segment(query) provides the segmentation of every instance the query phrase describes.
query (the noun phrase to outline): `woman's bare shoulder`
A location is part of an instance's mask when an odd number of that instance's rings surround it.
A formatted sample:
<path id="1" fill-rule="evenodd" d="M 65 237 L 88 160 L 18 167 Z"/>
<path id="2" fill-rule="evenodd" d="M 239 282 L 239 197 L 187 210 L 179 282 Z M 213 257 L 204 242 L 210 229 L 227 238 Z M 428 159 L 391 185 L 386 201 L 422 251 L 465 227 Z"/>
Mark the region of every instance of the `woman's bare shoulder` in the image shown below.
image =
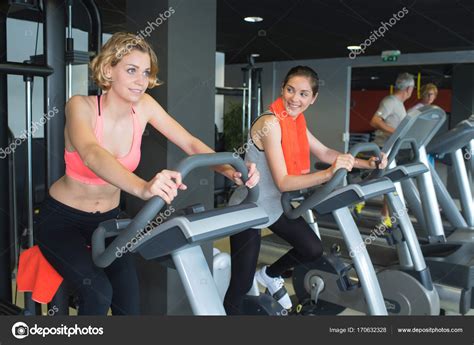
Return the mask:
<path id="1" fill-rule="evenodd" d="M 97 96 L 74 95 L 67 101 L 66 106 L 66 115 L 74 113 L 83 114 L 90 116 L 95 107 L 98 105 L 96 100 Z"/>

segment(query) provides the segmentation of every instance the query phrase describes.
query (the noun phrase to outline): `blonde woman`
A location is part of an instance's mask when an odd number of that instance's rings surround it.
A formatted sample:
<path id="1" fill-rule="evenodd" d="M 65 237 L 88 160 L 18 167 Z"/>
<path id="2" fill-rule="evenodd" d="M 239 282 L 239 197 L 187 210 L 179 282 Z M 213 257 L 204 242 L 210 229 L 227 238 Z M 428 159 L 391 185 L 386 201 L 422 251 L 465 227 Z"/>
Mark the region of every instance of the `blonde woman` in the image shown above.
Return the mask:
<path id="1" fill-rule="evenodd" d="M 427 105 L 431 105 L 437 97 L 438 93 L 438 89 L 435 84 L 430 83 L 423 85 L 420 90 L 421 100 L 421 101 L 416 104 L 408 110 L 408 112 L 412 111 Z"/>
<path id="2" fill-rule="evenodd" d="M 66 173 L 50 187 L 49 194 L 43 204 L 37 224 L 37 241 L 44 256 L 79 296 L 79 315 L 106 315 L 110 306 L 114 314 L 139 314 L 139 287 L 136 272 L 132 258 L 126 254 L 106 269 L 97 268 L 91 259 L 90 244 L 92 233 L 100 222 L 117 217 L 120 211 L 118 206 L 121 190 L 145 200 L 157 195 L 170 204 L 179 190 L 186 189 L 178 172 L 166 170 L 157 173 L 149 182 L 132 173 L 139 165 L 141 139 L 144 128 L 148 123 L 188 154 L 213 153 L 212 149 L 190 134 L 178 123 L 145 91 L 158 85 L 157 78 L 158 64 L 156 55 L 146 42 L 129 33 L 116 33 L 111 37 L 91 64 L 92 73 L 96 83 L 105 93 L 101 96 L 73 96 L 66 105 L 65 150 L 64 154 Z M 241 185 L 240 175 L 231 166 L 218 166 L 216 170 Z M 258 182 L 259 176 L 254 164 L 249 164 L 249 179 L 245 184 L 251 188 Z"/>

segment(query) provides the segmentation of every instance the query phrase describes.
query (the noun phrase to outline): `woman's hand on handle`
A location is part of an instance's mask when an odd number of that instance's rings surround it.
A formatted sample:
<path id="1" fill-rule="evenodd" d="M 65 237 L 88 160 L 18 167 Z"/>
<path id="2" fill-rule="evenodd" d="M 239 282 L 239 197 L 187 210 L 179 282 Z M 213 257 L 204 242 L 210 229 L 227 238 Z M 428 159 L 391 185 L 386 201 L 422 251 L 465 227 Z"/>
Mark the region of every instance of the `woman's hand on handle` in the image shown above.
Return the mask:
<path id="1" fill-rule="evenodd" d="M 371 168 L 374 169 L 385 169 L 387 165 L 387 156 L 385 152 L 381 152 L 382 159 L 381 163 L 379 157 L 374 157 L 376 156 L 371 157 L 368 161 Z"/>
<path id="2" fill-rule="evenodd" d="M 245 184 L 248 188 L 252 188 L 256 185 L 257 185 L 260 179 L 260 174 L 256 167 L 256 163 L 246 163 L 246 164 L 248 168 L 248 177 L 249 177 L 246 183 Z M 236 171 L 234 172 L 233 173 L 232 180 L 238 185 L 243 185 L 243 181 L 241 179 L 241 173 Z"/>
<path id="3" fill-rule="evenodd" d="M 348 170 L 346 171 L 351 171 L 354 165 L 355 161 L 354 157 L 352 155 L 348 154 L 339 154 L 336 158 L 332 165 L 329 169 L 331 173 L 331 175 L 335 175 L 336 171 L 342 168 Z"/>
<path id="4" fill-rule="evenodd" d="M 179 172 L 167 170 L 164 170 L 154 176 L 151 180 L 144 185 L 141 196 L 142 200 L 148 200 L 154 196 L 158 196 L 162 198 L 169 205 L 177 195 L 178 189 L 183 190 L 187 189 L 186 185 L 182 183 L 181 175 Z"/>

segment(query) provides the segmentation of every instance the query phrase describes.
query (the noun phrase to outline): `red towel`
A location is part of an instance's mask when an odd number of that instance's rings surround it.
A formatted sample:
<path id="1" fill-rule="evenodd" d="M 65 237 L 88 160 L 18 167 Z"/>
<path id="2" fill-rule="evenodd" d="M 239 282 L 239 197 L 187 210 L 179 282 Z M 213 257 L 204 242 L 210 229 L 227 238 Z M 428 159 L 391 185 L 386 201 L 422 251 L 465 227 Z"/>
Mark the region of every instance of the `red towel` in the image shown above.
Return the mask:
<path id="1" fill-rule="evenodd" d="M 32 292 L 32 299 L 36 302 L 45 304 L 50 302 L 54 296 L 62 282 L 63 279 L 43 256 L 38 246 L 36 245 L 20 254 L 17 278 L 17 284 L 18 290 L 23 292 L 25 291 Z"/>
<path id="2" fill-rule="evenodd" d="M 310 151 L 307 133 L 307 128 L 305 118 L 303 113 L 300 113 L 296 118 L 291 116 L 286 112 L 281 96 L 270 105 L 270 111 L 278 117 L 281 129 L 282 141 L 282 148 L 285 160 L 288 175 L 300 175 L 310 173 Z"/>

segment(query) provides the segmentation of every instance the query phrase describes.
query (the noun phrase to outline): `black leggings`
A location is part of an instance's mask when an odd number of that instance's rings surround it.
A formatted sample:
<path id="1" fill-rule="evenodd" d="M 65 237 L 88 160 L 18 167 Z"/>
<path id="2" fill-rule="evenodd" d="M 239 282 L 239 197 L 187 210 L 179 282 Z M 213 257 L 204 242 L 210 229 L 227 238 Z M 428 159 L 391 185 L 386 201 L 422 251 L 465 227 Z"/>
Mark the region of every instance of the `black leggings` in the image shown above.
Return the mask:
<path id="1" fill-rule="evenodd" d="M 133 257 L 127 254 L 115 260 L 113 264 L 104 269 L 98 268 L 93 262 L 90 248 L 92 233 L 100 222 L 119 217 L 120 209 L 116 208 L 104 213 L 91 213 L 78 210 L 63 204 L 48 196 L 41 206 L 39 215 L 36 220 L 35 237 L 42 253 L 48 261 L 63 278 L 67 284 L 79 298 L 79 315 L 106 315 L 110 306 L 114 315 L 139 315 L 139 291 L 138 280 Z"/>
<path id="2" fill-rule="evenodd" d="M 231 251 L 231 281 L 224 300 L 224 306 L 228 315 L 236 315 L 240 314 L 241 304 L 245 295 L 251 288 L 256 269 L 259 252 L 261 243 L 260 230 L 254 229 L 249 229 L 230 237 Z M 274 263 L 268 267 L 266 272 L 269 276 L 276 277 L 282 275 L 285 271 L 298 265 L 316 260 L 322 256 L 323 250 L 320 239 L 302 217 L 295 220 L 288 219 L 284 214 L 268 228 L 289 243 L 293 248 Z"/>

